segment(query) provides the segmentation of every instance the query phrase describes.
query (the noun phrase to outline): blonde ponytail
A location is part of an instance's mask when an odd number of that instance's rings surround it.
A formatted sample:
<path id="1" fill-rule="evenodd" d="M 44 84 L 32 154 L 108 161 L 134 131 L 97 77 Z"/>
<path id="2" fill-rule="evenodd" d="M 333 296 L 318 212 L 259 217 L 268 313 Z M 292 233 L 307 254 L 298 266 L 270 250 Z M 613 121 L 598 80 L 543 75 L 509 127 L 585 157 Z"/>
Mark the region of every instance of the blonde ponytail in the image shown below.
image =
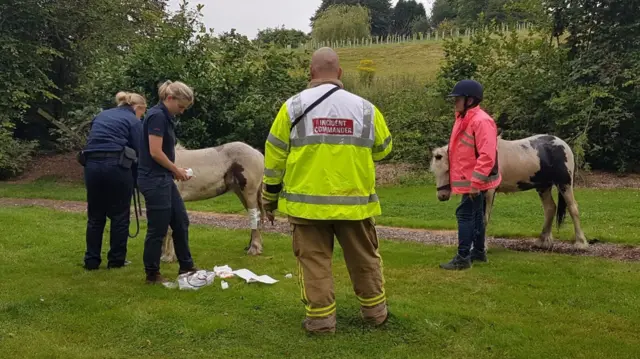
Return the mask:
<path id="1" fill-rule="evenodd" d="M 170 96 L 178 100 L 186 101 L 193 104 L 194 98 L 194 94 L 193 90 L 189 86 L 182 82 L 178 81 L 174 82 L 167 80 L 160 86 L 158 92 L 160 100 L 163 101 L 167 99 Z"/>
<path id="2" fill-rule="evenodd" d="M 126 105 L 133 106 L 137 105 L 141 105 L 145 106 L 147 105 L 146 100 L 142 95 L 136 93 L 132 93 L 123 91 L 119 91 L 115 97 L 115 101 L 118 107 Z"/>

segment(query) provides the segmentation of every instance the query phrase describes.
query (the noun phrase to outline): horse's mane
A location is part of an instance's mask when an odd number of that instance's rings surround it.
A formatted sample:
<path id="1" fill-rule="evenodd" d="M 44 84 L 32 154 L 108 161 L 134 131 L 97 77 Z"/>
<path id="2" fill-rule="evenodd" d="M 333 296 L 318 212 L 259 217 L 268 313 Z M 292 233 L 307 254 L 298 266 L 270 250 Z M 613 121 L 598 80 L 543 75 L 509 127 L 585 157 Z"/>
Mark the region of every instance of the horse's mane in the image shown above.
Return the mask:
<path id="1" fill-rule="evenodd" d="M 183 145 L 178 142 L 176 142 L 175 149 L 176 150 L 187 150 L 187 148 L 183 146 Z"/>

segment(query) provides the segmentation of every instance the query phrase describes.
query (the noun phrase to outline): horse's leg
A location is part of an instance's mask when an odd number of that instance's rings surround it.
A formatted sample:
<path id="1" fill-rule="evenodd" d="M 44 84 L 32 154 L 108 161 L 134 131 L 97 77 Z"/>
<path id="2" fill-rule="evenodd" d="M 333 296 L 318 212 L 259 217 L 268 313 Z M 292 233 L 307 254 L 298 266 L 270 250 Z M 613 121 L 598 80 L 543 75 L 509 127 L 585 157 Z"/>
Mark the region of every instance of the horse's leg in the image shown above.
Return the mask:
<path id="1" fill-rule="evenodd" d="M 551 245 L 553 240 L 552 235 L 552 227 L 553 221 L 556 211 L 556 205 L 553 199 L 552 192 L 552 187 L 548 187 L 550 188 L 536 190 L 538 193 L 541 200 L 544 212 L 544 223 L 543 227 L 542 232 L 539 238 L 535 243 L 535 246 L 545 248 L 549 248 Z"/>
<path id="2" fill-rule="evenodd" d="M 161 261 L 168 263 L 171 263 L 177 261 L 177 258 L 172 237 L 172 229 L 169 227 L 166 235 L 163 240 L 162 251 Z"/>
<path id="3" fill-rule="evenodd" d="M 238 188 L 234 189 L 234 191 L 241 201 L 245 209 L 248 213 L 251 232 L 249 246 L 245 248 L 248 255 L 257 255 L 261 254 L 263 249 L 262 242 L 262 238 L 258 228 L 260 220 L 260 210 L 257 198 L 257 189 L 249 189 L 247 186 L 244 191 Z"/>
<path id="4" fill-rule="evenodd" d="M 574 226 L 574 230 L 575 234 L 574 243 L 575 248 L 580 249 L 584 249 L 588 247 L 588 243 L 586 239 L 585 235 L 581 227 L 579 215 L 579 211 L 577 203 L 574 196 L 573 188 L 572 186 L 568 186 L 558 191 L 564 198 L 567 204 L 567 208 L 571 216 Z"/>
<path id="5" fill-rule="evenodd" d="M 492 210 L 495 197 L 496 191 L 495 189 L 487 190 L 487 191 L 485 195 L 485 204 L 484 221 L 485 231 L 487 227 L 490 220 L 490 218 Z"/>

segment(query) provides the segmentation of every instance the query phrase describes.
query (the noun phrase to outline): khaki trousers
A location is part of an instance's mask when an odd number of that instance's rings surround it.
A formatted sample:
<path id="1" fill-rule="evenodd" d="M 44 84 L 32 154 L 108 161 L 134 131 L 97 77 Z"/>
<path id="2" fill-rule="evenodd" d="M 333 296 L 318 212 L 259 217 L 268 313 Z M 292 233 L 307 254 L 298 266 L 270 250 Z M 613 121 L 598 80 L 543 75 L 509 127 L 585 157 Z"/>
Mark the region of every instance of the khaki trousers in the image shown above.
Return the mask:
<path id="1" fill-rule="evenodd" d="M 354 291 L 361 305 L 361 314 L 364 319 L 376 325 L 384 322 L 387 316 L 387 308 L 381 257 L 378 252 L 378 240 L 373 219 L 367 219 L 359 221 L 318 221 L 289 217 L 293 239 L 293 250 L 298 262 L 298 274 L 301 299 L 305 305 L 306 313 L 305 328 L 309 331 L 335 331 L 336 321 L 336 307 L 333 284 L 332 269 L 332 259 L 334 244 L 334 237 L 336 237 L 342 249 Z"/>

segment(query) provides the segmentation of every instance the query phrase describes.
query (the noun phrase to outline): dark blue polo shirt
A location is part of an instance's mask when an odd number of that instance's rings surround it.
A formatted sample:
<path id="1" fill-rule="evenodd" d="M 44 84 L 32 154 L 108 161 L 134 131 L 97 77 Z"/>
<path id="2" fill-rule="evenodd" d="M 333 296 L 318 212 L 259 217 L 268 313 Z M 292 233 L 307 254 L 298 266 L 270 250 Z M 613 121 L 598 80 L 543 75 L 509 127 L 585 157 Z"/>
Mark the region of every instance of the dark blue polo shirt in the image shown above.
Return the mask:
<path id="1" fill-rule="evenodd" d="M 143 122 L 143 126 L 142 135 L 140 140 L 139 173 L 143 174 L 152 175 L 171 173 L 170 171 L 159 164 L 151 157 L 149 146 L 149 135 L 163 136 L 162 150 L 171 162 L 175 162 L 175 148 L 176 142 L 174 117 L 170 115 L 165 105 L 161 102 L 148 110 Z"/>
<path id="2" fill-rule="evenodd" d="M 139 139 L 142 134 L 142 125 L 140 120 L 135 116 L 135 112 L 132 107 L 126 105 L 105 110 L 99 113 L 94 119 L 87 139 L 87 143 L 84 149 L 85 152 L 117 152 L 122 150 L 125 145 L 134 149 L 139 154 Z"/>

